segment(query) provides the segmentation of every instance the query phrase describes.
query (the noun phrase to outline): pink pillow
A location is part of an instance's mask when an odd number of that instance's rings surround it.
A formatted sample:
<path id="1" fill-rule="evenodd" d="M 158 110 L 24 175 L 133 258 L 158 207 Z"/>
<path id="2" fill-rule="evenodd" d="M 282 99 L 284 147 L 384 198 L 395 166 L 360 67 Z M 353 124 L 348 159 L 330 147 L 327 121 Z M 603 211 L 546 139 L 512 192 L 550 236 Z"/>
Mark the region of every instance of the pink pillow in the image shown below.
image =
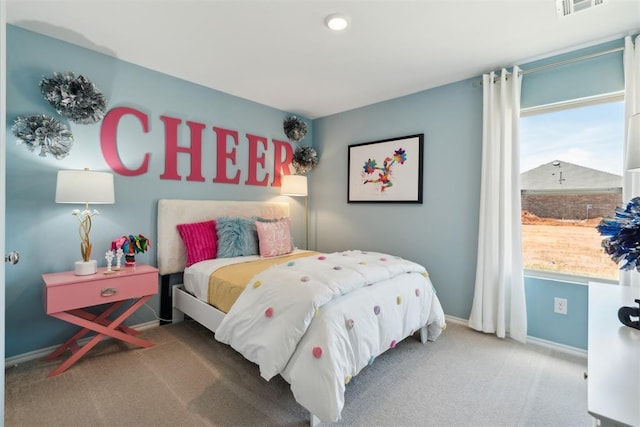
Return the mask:
<path id="1" fill-rule="evenodd" d="M 216 224 L 214 220 L 185 224 L 180 224 L 176 226 L 182 238 L 186 249 L 187 259 L 186 265 L 187 267 L 200 261 L 216 258 L 217 248 Z"/>
<path id="2" fill-rule="evenodd" d="M 256 226 L 258 234 L 260 257 L 272 257 L 290 253 L 293 249 L 291 243 L 290 222 L 289 218 L 284 218 L 278 221 L 268 222 L 256 221 Z"/>

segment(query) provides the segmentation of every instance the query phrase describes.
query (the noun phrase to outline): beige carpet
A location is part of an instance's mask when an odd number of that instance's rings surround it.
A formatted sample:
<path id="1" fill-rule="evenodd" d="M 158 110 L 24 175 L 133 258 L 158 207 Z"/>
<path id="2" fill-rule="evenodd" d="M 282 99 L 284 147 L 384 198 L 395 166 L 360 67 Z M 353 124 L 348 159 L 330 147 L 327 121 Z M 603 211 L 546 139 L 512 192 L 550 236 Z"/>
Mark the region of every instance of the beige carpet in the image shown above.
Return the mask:
<path id="1" fill-rule="evenodd" d="M 6 370 L 5 426 L 308 426 L 308 413 L 295 402 L 286 382 L 279 377 L 266 382 L 259 375 L 257 367 L 226 346 L 215 341 L 211 333 L 192 320 L 179 324 L 149 329 L 142 335 L 157 344 L 148 350 L 106 340 L 63 374 L 52 378 L 45 377 L 59 362 L 32 361 Z M 438 340 L 424 346 L 411 337 L 378 358 L 349 383 L 341 426 L 592 426 L 586 409 L 586 382 L 583 378 L 587 360 L 531 345 L 527 346 L 472 331 L 461 325 L 451 324 Z"/>

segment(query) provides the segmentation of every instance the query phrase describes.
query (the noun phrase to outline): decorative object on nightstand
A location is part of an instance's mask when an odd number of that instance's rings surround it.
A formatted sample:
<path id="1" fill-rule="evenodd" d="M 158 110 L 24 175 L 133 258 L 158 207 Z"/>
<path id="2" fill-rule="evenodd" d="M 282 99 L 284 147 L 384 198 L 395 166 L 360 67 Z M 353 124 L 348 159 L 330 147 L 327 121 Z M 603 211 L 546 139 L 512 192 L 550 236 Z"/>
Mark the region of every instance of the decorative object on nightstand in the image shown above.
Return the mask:
<path id="1" fill-rule="evenodd" d="M 308 249 L 308 186 L 307 177 L 303 175 L 283 175 L 281 185 L 281 194 L 294 197 L 305 197 L 305 222 L 306 240 L 305 249 Z"/>
<path id="2" fill-rule="evenodd" d="M 97 270 L 97 262 L 91 258 L 92 245 L 89 238 L 92 222 L 92 217 L 100 213 L 96 210 L 89 210 L 89 203 L 96 204 L 115 204 L 113 177 L 112 173 L 91 171 L 86 167 L 84 170 L 58 170 L 55 199 L 56 203 L 64 203 L 85 204 L 85 210 L 73 209 L 72 214 L 77 217 L 80 223 L 79 233 L 81 240 L 81 247 L 82 261 L 75 262 L 75 275 L 81 275 L 95 274 Z"/>
<path id="3" fill-rule="evenodd" d="M 121 269 L 121 261 L 124 255 L 122 248 L 118 248 L 115 252 L 116 260 L 116 265 L 115 269 L 116 271 Z"/>
<path id="4" fill-rule="evenodd" d="M 112 265 L 113 259 L 115 255 L 114 251 L 110 250 L 105 253 L 105 258 L 107 262 L 106 272 L 105 270 L 104 274 L 111 274 L 115 271 L 112 269 Z"/>
<path id="5" fill-rule="evenodd" d="M 135 266 L 135 254 L 146 252 L 150 246 L 150 240 L 141 234 L 136 236 L 132 235 L 126 235 L 117 239 L 112 242 L 112 250 L 116 251 L 121 250 L 125 257 L 125 267 Z M 119 268 L 119 261 L 118 266 Z"/>

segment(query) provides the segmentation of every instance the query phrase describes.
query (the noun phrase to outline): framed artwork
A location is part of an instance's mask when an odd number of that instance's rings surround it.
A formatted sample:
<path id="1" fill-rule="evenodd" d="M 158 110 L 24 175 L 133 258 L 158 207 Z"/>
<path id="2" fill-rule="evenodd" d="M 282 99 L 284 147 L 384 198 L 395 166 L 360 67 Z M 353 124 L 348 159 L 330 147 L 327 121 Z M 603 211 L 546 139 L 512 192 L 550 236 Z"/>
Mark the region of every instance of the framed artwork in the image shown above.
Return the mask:
<path id="1" fill-rule="evenodd" d="M 363 203 L 382 202 L 405 203 L 422 203 L 423 183 L 423 162 L 424 134 L 412 135 L 378 141 L 348 145 L 348 203 Z"/>

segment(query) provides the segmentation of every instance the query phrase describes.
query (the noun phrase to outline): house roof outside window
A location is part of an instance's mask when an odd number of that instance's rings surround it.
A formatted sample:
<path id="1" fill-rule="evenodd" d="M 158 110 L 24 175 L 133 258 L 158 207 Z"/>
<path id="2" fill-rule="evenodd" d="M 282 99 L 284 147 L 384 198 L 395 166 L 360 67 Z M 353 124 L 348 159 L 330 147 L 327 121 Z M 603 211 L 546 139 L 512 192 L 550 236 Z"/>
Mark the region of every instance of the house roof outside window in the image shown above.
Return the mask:
<path id="1" fill-rule="evenodd" d="M 622 176 L 586 167 L 560 160 L 553 161 L 521 173 L 521 187 L 522 191 L 533 192 L 550 192 L 601 191 L 605 192 L 610 191 L 621 191 L 622 185 Z"/>

